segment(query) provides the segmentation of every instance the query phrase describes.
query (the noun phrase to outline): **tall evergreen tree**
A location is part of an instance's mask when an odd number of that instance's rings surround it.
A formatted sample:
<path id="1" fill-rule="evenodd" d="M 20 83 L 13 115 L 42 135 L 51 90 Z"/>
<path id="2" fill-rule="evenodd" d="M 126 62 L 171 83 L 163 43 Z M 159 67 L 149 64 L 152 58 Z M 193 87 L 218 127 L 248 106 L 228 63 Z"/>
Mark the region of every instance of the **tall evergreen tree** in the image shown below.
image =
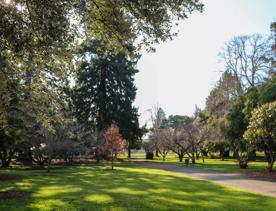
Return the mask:
<path id="1" fill-rule="evenodd" d="M 123 53 L 114 54 L 102 46 L 98 40 L 93 39 L 85 44 L 80 54 L 82 59 L 78 73 L 74 95 L 76 111 L 77 116 L 80 121 L 85 123 L 88 127 L 100 132 L 108 128 L 112 123 L 116 123 L 119 127 L 123 138 L 127 140 L 129 144 L 129 149 L 135 146 L 142 134 L 138 122 L 138 111 L 132 104 L 135 99 L 136 93 L 136 88 L 134 84 L 134 76 L 138 71 L 135 67 L 138 59 L 131 58 Z M 135 49 L 132 46 L 128 46 L 128 50 L 133 53 Z"/>

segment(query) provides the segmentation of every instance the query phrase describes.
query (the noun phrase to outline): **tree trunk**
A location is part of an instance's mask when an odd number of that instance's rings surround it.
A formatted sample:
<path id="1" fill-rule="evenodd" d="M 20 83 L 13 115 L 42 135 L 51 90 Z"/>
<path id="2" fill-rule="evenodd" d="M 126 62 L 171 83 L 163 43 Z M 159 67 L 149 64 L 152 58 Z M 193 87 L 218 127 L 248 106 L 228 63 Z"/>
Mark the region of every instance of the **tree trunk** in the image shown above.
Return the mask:
<path id="1" fill-rule="evenodd" d="M 274 159 L 273 152 L 272 151 L 268 151 L 266 152 L 265 152 L 268 163 L 268 164 L 267 168 L 269 172 L 272 172 L 273 171 Z"/>
<path id="2" fill-rule="evenodd" d="M 182 153 L 178 154 L 179 160 L 179 162 L 183 162 L 183 159 L 184 155 L 185 154 Z"/>
<path id="3" fill-rule="evenodd" d="M 165 161 L 166 155 L 164 153 L 162 156 L 162 160 Z"/>
<path id="4" fill-rule="evenodd" d="M 201 154 L 202 162 L 205 163 L 204 155 L 204 151 L 202 151 Z"/>
<path id="5" fill-rule="evenodd" d="M 269 172 L 272 172 L 273 170 L 274 161 L 270 161 L 268 164 L 267 168 Z"/>
<path id="6" fill-rule="evenodd" d="M 128 150 L 128 157 L 130 160 L 131 156 L 131 149 L 129 145 Z"/>
<path id="7" fill-rule="evenodd" d="M 49 157 L 47 165 L 47 171 L 49 174 L 51 167 L 51 159 L 52 161 L 51 157 Z"/>
<path id="8" fill-rule="evenodd" d="M 13 152 L 11 151 L 8 153 L 6 148 L 2 147 L 2 153 L 0 153 L 0 158 L 2 163 L 1 168 L 6 168 L 10 166 L 11 161 L 13 154 Z"/>
<path id="9" fill-rule="evenodd" d="M 157 157 L 159 157 L 159 152 L 160 151 L 156 150 L 155 155 Z"/>
<path id="10" fill-rule="evenodd" d="M 113 156 L 113 149 L 111 152 L 111 162 L 112 170 L 114 170 Z"/>
<path id="11" fill-rule="evenodd" d="M 7 160 L 8 168 L 10 165 L 13 154 L 12 150 L 11 152 L 10 150 L 9 155 Z"/>
<path id="12" fill-rule="evenodd" d="M 6 156 L 7 152 L 6 154 L 6 149 L 3 148 L 5 147 L 1 147 L 2 151 L 1 149 L 2 152 L 0 152 L 1 166 L 1 168 L 5 168 L 6 166 Z"/>
<path id="13" fill-rule="evenodd" d="M 197 150 L 196 153 L 196 160 L 199 160 L 200 154 Z"/>
<path id="14" fill-rule="evenodd" d="M 10 162 L 11 160 L 7 158 L 6 154 L 5 152 L 3 156 L 1 156 L 1 161 L 2 163 L 1 168 L 6 168 L 10 166 Z"/>
<path id="15" fill-rule="evenodd" d="M 97 147 L 95 154 L 96 159 L 96 163 L 99 164 L 100 162 L 100 156 L 98 150 L 98 149 Z"/>
<path id="16" fill-rule="evenodd" d="M 195 151 L 196 150 L 192 149 L 192 164 L 195 164 L 196 163 L 195 158 Z"/>
<path id="17" fill-rule="evenodd" d="M 224 161 L 224 148 L 221 148 L 220 151 L 221 160 Z"/>

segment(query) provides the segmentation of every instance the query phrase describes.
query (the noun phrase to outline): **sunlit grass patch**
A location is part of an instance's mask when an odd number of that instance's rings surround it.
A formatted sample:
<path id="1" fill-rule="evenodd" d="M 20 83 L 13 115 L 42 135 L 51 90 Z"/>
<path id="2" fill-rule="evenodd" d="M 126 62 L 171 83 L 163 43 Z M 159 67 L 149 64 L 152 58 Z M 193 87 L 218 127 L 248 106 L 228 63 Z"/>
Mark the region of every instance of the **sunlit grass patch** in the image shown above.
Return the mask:
<path id="1" fill-rule="evenodd" d="M 43 171 L 12 170 L 14 173 L 25 176 L 22 180 L 15 182 L 8 181 L 0 183 L 0 191 L 7 190 L 23 190 L 31 193 L 31 197 L 23 199 L 5 200 L 0 203 L 0 210 L 7 210 L 11 211 L 24 210 L 189 210 L 267 210 L 276 210 L 276 202 L 275 198 L 250 193 L 233 188 L 224 187 L 206 181 L 193 179 L 181 174 L 155 169 L 142 168 L 134 165 L 126 165 L 117 163 L 116 171 L 106 171 L 111 167 L 107 166 L 83 166 L 65 167 L 61 169 L 55 169 L 53 173 L 48 175 Z"/>
<path id="2" fill-rule="evenodd" d="M 94 194 L 90 195 L 89 194 L 86 198 L 85 196 L 85 200 L 101 204 L 104 203 L 108 203 L 113 202 L 113 198 L 110 196 L 106 194 Z"/>

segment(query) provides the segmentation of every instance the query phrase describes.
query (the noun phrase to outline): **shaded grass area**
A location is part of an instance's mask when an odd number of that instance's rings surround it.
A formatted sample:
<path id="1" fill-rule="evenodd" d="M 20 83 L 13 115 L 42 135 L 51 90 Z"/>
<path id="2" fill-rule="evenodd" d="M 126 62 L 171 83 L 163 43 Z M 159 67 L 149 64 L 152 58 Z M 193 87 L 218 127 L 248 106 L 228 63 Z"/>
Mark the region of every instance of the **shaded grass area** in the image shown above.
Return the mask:
<path id="1" fill-rule="evenodd" d="M 116 164 L 116 171 L 110 171 L 110 166 L 87 166 L 89 165 L 66 167 L 54 169 L 51 173 L 46 173 L 45 170 L 36 170 L 32 171 L 20 169 L 8 169 L 0 171 L 2 173 L 9 173 L 21 175 L 23 179 L 16 181 L 6 181 L 0 183 L 0 191 L 17 190 L 26 191 L 31 193 L 31 197 L 1 201 L 0 206 L 0 210 L 14 210 L 18 211 L 23 210 L 238 210 L 276 210 L 276 202 L 275 198 L 260 195 L 246 192 L 231 188 L 221 186 L 202 180 L 197 180 L 175 173 L 154 169 L 143 168 L 126 164 Z"/>
<path id="2" fill-rule="evenodd" d="M 14 180 L 18 180 L 21 179 L 21 176 L 12 174 L 0 174 L 0 181 Z"/>
<path id="3" fill-rule="evenodd" d="M 205 158 L 205 162 L 203 163 L 202 159 L 196 160 L 196 164 L 194 165 L 190 164 L 190 168 L 192 168 L 210 170 L 224 172 L 261 172 L 266 171 L 267 162 L 262 160 L 253 161 L 249 162 L 248 167 L 247 169 L 241 169 L 238 164 L 237 160 L 232 158 L 226 159 L 223 161 L 219 158 L 212 159 L 210 158 Z M 180 163 L 176 154 L 172 153 L 171 153 L 169 154 L 168 154 L 165 161 L 162 161 L 162 157 L 154 157 L 154 160 L 146 160 L 150 162 L 155 162 L 167 164 L 171 164 L 179 166 L 185 166 L 184 158 L 182 163 Z M 139 154 L 132 154 L 132 158 L 140 158 L 145 159 L 145 154 L 141 153 Z M 276 164 L 273 169 L 276 171 Z M 124 157 L 125 155 L 121 156 Z"/>

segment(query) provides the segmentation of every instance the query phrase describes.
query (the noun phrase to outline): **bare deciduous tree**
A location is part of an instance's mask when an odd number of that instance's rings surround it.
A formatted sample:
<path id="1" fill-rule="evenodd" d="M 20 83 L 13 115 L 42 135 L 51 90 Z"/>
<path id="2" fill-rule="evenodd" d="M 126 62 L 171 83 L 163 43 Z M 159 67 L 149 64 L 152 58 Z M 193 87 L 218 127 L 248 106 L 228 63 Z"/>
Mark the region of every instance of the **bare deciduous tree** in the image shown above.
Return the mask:
<path id="1" fill-rule="evenodd" d="M 150 109 L 151 114 L 152 130 L 151 140 L 155 147 L 155 156 L 158 157 L 159 157 L 159 147 L 160 141 L 157 137 L 157 135 L 159 132 L 158 130 L 162 128 L 164 128 L 164 126 L 166 123 L 166 115 L 163 109 L 158 105 L 157 105 L 152 109 Z"/>
<path id="2" fill-rule="evenodd" d="M 271 37 L 263 36 L 259 34 L 255 34 L 250 36 L 237 36 L 228 42 L 223 50 L 220 54 L 221 57 L 225 63 L 226 71 L 228 71 L 235 75 L 235 77 L 239 79 L 242 85 L 243 89 L 254 86 L 260 83 L 268 75 L 271 70 L 271 66 L 267 59 L 271 53 Z"/>
<path id="3" fill-rule="evenodd" d="M 164 162 L 166 158 L 166 157 L 170 150 L 172 142 L 174 137 L 173 136 L 173 129 L 169 128 L 161 128 L 154 130 L 154 131 L 150 138 L 153 143 L 158 146 L 158 151 L 161 155 Z"/>
<path id="4" fill-rule="evenodd" d="M 183 128 L 176 128 L 174 131 L 174 138 L 171 145 L 171 150 L 178 155 L 179 161 L 180 162 L 184 161 L 183 160 L 184 155 L 185 155 L 190 147 L 190 146 L 186 138 L 188 137 L 186 136 L 183 130 Z"/>
<path id="5" fill-rule="evenodd" d="M 195 119 L 194 121 L 188 122 L 180 127 L 174 129 L 173 138 L 173 140 L 171 146 L 171 150 L 178 155 L 179 159 L 181 163 L 185 154 L 189 156 L 192 160 L 192 163 L 195 164 L 196 157 L 199 157 L 200 152 L 201 153 L 203 158 L 203 143 L 208 139 L 209 135 L 209 130 L 205 124 L 201 123 Z"/>

